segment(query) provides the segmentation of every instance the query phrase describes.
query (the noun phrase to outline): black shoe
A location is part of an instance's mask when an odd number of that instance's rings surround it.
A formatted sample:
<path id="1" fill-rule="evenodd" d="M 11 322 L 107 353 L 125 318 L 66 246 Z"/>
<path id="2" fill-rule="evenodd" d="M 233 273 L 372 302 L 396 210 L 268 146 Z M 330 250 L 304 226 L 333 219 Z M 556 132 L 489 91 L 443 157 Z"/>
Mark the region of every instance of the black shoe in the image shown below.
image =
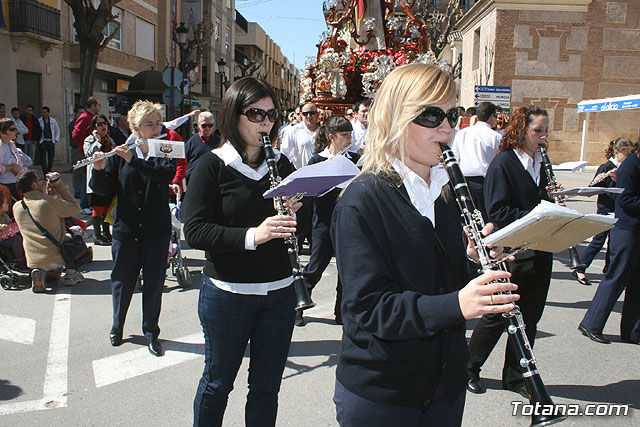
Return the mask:
<path id="1" fill-rule="evenodd" d="M 514 386 L 506 388 L 505 389 L 519 394 L 526 399 L 530 398 L 529 394 L 526 388 L 526 386 L 522 385 L 520 386 Z"/>
<path id="2" fill-rule="evenodd" d="M 109 335 L 110 341 L 112 346 L 120 346 L 122 343 L 122 330 L 119 329 L 115 327 L 112 327 Z"/>
<path id="3" fill-rule="evenodd" d="M 300 327 L 304 326 L 306 322 L 305 321 L 303 317 L 303 311 L 301 310 L 297 310 L 296 313 L 295 322 L 295 326 L 299 326 Z"/>
<path id="4" fill-rule="evenodd" d="M 636 344 L 636 345 L 640 344 L 640 340 L 634 340 L 625 338 L 621 338 L 621 342 L 623 343 L 632 344 Z"/>
<path id="5" fill-rule="evenodd" d="M 580 284 L 588 286 L 591 286 L 592 284 L 586 277 L 584 278 L 580 278 L 578 275 L 578 273 L 575 269 L 571 271 L 574 277 Z"/>
<path id="6" fill-rule="evenodd" d="M 111 244 L 110 242 L 103 238 L 105 237 L 102 236 L 95 236 L 94 240 L 94 244 L 96 245 L 103 246 L 110 246 Z"/>
<path id="7" fill-rule="evenodd" d="M 578 327 L 578 329 L 582 334 L 590 339 L 595 342 L 605 344 L 610 344 L 610 340 L 609 340 L 601 334 L 599 334 L 593 333 L 589 331 L 581 324 Z"/>
<path id="8" fill-rule="evenodd" d="M 484 394 L 486 391 L 485 387 L 482 384 L 479 378 L 475 379 L 471 379 L 468 381 L 467 388 L 468 391 L 475 394 Z"/>
<path id="9" fill-rule="evenodd" d="M 159 357 L 163 355 L 163 349 L 158 339 L 154 339 L 149 341 L 148 345 L 148 349 L 151 354 L 157 357 Z"/>
<path id="10" fill-rule="evenodd" d="M 335 320 L 334 318 L 336 324 L 339 325 L 343 325 L 343 322 L 341 316 L 335 316 Z"/>

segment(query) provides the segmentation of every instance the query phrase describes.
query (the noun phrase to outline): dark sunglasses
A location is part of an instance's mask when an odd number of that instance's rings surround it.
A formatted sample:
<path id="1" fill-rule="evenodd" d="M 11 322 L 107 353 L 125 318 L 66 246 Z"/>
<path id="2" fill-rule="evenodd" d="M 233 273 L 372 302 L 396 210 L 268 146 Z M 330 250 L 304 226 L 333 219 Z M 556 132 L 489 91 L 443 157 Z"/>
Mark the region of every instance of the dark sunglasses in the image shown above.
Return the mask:
<path id="1" fill-rule="evenodd" d="M 307 116 L 312 116 L 317 114 L 319 112 L 317 111 L 308 111 L 300 113 L 306 117 Z"/>
<path id="2" fill-rule="evenodd" d="M 446 112 L 439 107 L 427 106 L 416 118 L 412 119 L 414 123 L 427 128 L 435 128 L 441 125 L 446 118 L 448 121 L 451 128 L 456 126 L 459 116 L 459 110 L 455 107 Z"/>
<path id="3" fill-rule="evenodd" d="M 103 121 L 99 122 L 98 123 L 97 121 L 96 126 L 103 126 L 107 125 L 107 122 Z"/>
<path id="4" fill-rule="evenodd" d="M 15 127 L 11 127 L 6 130 L 10 131 L 14 131 L 13 132 L 17 131 L 17 128 Z"/>
<path id="5" fill-rule="evenodd" d="M 199 125 L 202 127 L 205 128 L 213 128 L 214 124 L 212 123 L 203 123 Z"/>
<path id="6" fill-rule="evenodd" d="M 278 113 L 277 110 L 273 109 L 266 111 L 256 108 L 251 108 L 240 112 L 248 118 L 248 120 L 255 123 L 259 123 L 263 122 L 265 118 L 268 118 L 271 123 L 275 122 L 278 117 Z"/>

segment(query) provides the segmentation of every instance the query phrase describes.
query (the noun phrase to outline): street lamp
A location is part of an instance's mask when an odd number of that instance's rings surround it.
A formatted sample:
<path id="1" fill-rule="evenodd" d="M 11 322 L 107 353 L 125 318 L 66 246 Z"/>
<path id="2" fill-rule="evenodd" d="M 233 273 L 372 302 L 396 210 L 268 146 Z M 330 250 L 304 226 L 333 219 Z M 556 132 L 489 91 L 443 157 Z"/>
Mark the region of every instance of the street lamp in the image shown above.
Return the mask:
<path id="1" fill-rule="evenodd" d="M 224 90 L 224 81 L 226 78 L 225 70 L 226 62 L 225 60 L 222 56 L 217 63 L 218 67 L 218 70 L 220 74 L 221 97 L 221 101 L 223 96 Z"/>
<path id="2" fill-rule="evenodd" d="M 181 22 L 180 24 L 175 30 L 177 40 L 176 40 L 178 44 L 182 47 L 186 44 L 187 41 L 188 29 L 189 28 L 184 25 L 184 22 Z"/>

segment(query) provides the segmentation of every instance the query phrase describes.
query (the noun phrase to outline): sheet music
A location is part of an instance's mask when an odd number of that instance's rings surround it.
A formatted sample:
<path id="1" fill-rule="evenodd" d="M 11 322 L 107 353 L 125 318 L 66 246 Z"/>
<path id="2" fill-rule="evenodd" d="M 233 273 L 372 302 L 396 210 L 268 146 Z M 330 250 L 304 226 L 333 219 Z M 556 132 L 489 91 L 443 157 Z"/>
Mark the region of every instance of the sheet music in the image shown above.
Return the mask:
<path id="1" fill-rule="evenodd" d="M 484 241 L 486 244 L 516 248 L 523 247 L 551 252 L 559 252 L 577 244 L 582 241 L 594 235 L 613 227 L 617 219 L 609 216 L 594 214 L 584 215 L 574 210 L 545 201 L 543 201 L 538 205 L 530 213 L 488 236 Z"/>
<path id="2" fill-rule="evenodd" d="M 354 165 L 352 161 L 343 156 L 337 156 L 328 160 L 301 168 L 288 176 L 277 186 L 269 190 L 264 193 L 264 198 L 291 196 L 298 194 L 303 194 L 307 196 L 319 196 L 325 194 L 335 187 L 352 179 L 359 173 L 359 169 Z"/>
<path id="3" fill-rule="evenodd" d="M 623 188 L 611 187 L 610 188 L 604 187 L 577 187 L 551 193 L 554 195 L 561 195 L 569 197 L 577 195 L 590 196 L 607 193 L 614 194 L 621 194 L 624 190 Z"/>

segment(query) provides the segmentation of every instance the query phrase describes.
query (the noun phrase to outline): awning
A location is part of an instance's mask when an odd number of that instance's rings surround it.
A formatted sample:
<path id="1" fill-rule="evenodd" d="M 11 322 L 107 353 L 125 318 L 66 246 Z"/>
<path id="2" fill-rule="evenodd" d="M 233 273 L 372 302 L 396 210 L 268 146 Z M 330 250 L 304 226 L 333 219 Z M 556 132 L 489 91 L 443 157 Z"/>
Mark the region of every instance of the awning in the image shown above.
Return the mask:
<path id="1" fill-rule="evenodd" d="M 578 103 L 578 113 L 586 112 L 582 132 L 582 139 L 580 160 L 584 162 L 586 155 L 586 150 L 588 139 L 589 113 L 594 112 L 616 111 L 634 109 L 640 108 L 640 94 L 638 95 L 629 95 L 621 97 L 616 97 L 593 100 L 585 100 Z"/>

